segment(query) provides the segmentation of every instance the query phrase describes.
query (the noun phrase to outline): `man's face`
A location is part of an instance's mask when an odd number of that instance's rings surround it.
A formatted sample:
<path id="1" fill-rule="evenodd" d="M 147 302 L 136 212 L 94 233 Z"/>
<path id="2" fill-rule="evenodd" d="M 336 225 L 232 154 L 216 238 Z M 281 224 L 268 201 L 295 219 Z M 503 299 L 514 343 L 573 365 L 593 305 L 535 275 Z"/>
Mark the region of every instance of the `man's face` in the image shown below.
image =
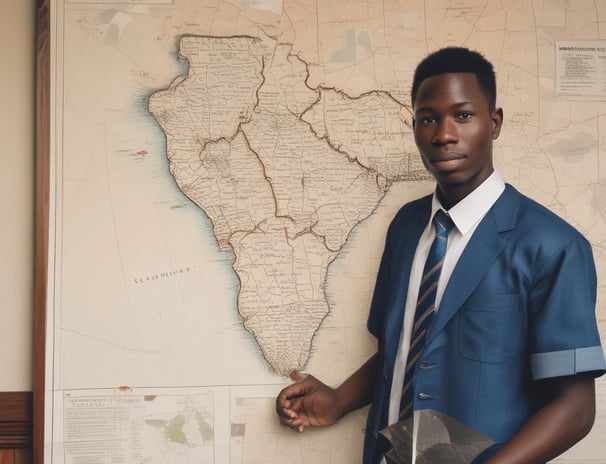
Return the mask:
<path id="1" fill-rule="evenodd" d="M 498 137 L 502 122 L 502 110 L 489 111 L 488 101 L 481 89 L 474 74 L 468 73 L 446 73 L 425 79 L 421 82 L 414 103 L 414 130 L 415 140 L 426 168 L 436 179 L 445 206 L 450 207 L 459 201 L 481 184 L 493 172 L 492 155 L 492 140 Z"/>

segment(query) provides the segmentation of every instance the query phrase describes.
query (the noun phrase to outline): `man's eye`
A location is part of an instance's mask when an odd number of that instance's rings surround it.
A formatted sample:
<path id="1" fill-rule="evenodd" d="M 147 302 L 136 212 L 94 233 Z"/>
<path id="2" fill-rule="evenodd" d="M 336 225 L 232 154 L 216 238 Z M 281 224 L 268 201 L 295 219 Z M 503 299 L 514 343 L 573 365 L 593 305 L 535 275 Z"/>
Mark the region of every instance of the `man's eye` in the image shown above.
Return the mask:
<path id="1" fill-rule="evenodd" d="M 466 112 L 462 112 L 457 115 L 457 119 L 465 121 L 466 120 L 468 120 L 473 116 L 472 113 Z"/>
<path id="2" fill-rule="evenodd" d="M 436 122 L 436 118 L 432 116 L 428 116 L 420 118 L 420 122 L 423 124 L 432 124 Z"/>

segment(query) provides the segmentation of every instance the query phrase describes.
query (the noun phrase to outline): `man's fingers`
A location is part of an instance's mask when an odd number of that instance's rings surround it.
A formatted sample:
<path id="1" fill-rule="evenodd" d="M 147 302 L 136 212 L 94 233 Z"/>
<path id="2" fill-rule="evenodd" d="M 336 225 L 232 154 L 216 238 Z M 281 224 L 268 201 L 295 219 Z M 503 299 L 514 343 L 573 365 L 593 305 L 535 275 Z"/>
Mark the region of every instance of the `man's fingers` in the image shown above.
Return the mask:
<path id="1" fill-rule="evenodd" d="M 302 373 L 298 370 L 295 369 L 289 372 L 289 376 L 293 381 L 298 382 L 305 380 L 308 376 L 308 374 L 304 374 Z"/>
<path id="2" fill-rule="evenodd" d="M 276 410 L 281 424 L 299 432 L 303 432 L 306 426 L 310 425 L 303 410 L 303 403 L 304 397 L 308 392 L 309 385 L 301 383 L 308 378 L 310 374 L 304 374 L 295 369 L 289 372 L 289 377 L 295 383 L 283 389 L 278 396 L 276 403 Z"/>
<path id="3" fill-rule="evenodd" d="M 300 421 L 299 420 L 295 418 L 291 418 L 284 416 L 280 416 L 280 423 L 285 426 L 291 427 L 292 428 L 296 428 L 300 425 Z"/>
<path id="4" fill-rule="evenodd" d="M 299 432 L 303 432 L 305 425 L 304 421 L 301 418 L 297 417 L 291 418 L 289 419 L 284 417 L 280 417 L 280 421 L 281 425 L 288 427 L 294 430 Z"/>
<path id="5" fill-rule="evenodd" d="M 296 416 L 296 412 L 289 408 L 289 406 L 279 406 L 275 408 L 278 415 L 281 419 L 281 421 L 283 417 L 285 420 L 289 420 L 295 418 Z"/>
<path id="6" fill-rule="evenodd" d="M 293 391 L 289 392 L 284 392 L 284 396 L 281 395 L 276 403 L 276 411 L 281 420 L 283 419 L 286 421 L 297 419 L 299 418 L 299 413 L 301 409 L 303 404 L 303 400 L 300 396 L 301 392 L 297 391 Z M 293 396 L 286 396 L 291 395 Z"/>

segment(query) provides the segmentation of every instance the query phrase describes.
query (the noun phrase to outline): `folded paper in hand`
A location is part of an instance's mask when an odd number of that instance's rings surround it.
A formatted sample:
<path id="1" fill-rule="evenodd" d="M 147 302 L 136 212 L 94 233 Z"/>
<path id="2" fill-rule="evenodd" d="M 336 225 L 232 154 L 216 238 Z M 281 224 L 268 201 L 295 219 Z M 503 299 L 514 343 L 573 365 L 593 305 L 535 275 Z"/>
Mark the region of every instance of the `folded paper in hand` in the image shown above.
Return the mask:
<path id="1" fill-rule="evenodd" d="M 469 464 L 485 449 L 495 443 L 491 438 L 446 415 L 434 410 L 421 410 L 416 413 L 416 425 L 418 429 L 416 444 L 416 464 Z M 411 417 L 389 426 L 380 432 L 391 442 L 392 448 L 385 456 L 388 464 L 408 464 L 412 463 L 413 437 L 413 421 Z"/>

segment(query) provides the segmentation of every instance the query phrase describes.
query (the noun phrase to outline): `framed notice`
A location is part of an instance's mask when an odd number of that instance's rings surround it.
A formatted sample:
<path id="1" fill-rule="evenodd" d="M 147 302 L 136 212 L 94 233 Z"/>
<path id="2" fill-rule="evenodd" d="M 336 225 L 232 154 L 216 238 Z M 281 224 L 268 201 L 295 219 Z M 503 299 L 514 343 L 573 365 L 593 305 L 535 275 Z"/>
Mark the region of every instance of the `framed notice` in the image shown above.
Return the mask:
<path id="1" fill-rule="evenodd" d="M 584 97 L 596 97 L 600 99 L 606 99 L 606 40 L 573 40 L 571 41 L 557 41 L 555 46 L 556 52 L 556 95 L 561 96 Z"/>

